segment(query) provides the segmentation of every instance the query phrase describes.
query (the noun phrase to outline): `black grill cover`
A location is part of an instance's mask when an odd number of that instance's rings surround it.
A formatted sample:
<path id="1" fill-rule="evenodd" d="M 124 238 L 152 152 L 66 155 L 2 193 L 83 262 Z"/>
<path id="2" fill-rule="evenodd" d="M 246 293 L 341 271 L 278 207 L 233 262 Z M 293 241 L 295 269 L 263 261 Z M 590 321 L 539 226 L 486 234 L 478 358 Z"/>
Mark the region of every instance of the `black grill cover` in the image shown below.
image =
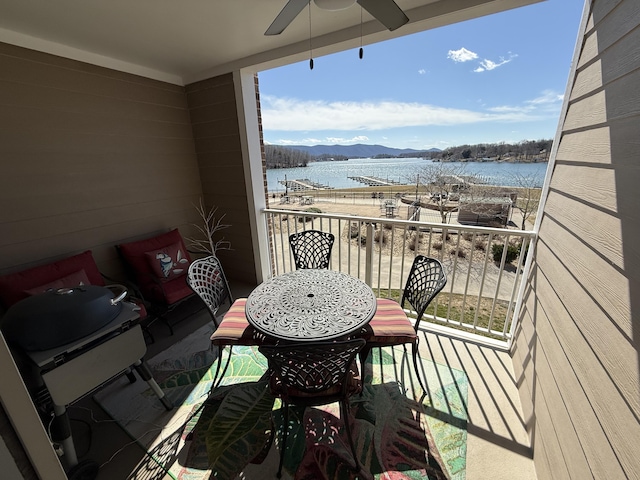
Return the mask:
<path id="1" fill-rule="evenodd" d="M 62 346 L 86 337 L 109 323 L 118 316 L 122 308 L 122 302 L 117 302 L 114 306 L 111 301 L 114 297 L 114 293 L 106 287 L 88 285 L 69 289 L 53 290 L 27 298 L 13 305 L 0 320 L 0 327 L 7 340 L 26 351 L 41 351 Z"/>

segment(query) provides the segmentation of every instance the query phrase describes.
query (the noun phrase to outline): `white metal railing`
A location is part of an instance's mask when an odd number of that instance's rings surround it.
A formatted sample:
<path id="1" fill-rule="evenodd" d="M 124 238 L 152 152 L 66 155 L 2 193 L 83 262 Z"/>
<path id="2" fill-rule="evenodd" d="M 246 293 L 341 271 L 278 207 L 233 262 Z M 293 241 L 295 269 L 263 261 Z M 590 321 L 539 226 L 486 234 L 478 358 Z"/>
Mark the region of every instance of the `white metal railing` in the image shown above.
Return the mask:
<path id="1" fill-rule="evenodd" d="M 483 340 L 508 341 L 516 308 L 522 279 L 526 254 L 535 236 L 534 232 L 517 230 L 415 221 L 274 209 L 264 209 L 263 212 L 270 238 L 272 275 L 278 275 L 296 269 L 288 240 L 289 235 L 304 230 L 315 229 L 329 232 L 336 236 L 329 268 L 345 272 L 363 280 L 373 288 L 377 296 L 395 298 L 398 302 L 414 257 L 419 254 L 437 258 L 445 265 L 448 281 L 444 289 L 435 299 L 423 320 L 470 334 L 482 336 Z M 513 261 L 507 256 L 518 251 L 522 252 Z M 499 252 L 494 260 L 495 249 Z"/>

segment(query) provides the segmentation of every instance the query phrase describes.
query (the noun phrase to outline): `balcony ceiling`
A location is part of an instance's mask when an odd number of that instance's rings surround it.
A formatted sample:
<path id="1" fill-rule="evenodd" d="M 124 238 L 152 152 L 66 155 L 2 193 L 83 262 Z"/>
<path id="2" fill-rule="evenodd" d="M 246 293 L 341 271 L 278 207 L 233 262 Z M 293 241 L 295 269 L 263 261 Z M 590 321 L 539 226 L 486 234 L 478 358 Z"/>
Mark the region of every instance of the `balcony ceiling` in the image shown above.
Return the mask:
<path id="1" fill-rule="evenodd" d="M 278 36 L 265 36 L 264 32 L 286 3 L 286 0 L 65 0 L 46 1 L 24 0 L 0 0 L 0 41 L 182 85 L 242 68 L 251 68 L 257 71 L 306 59 L 309 46 L 309 14 L 307 8 Z M 362 28 L 364 45 L 534 3 L 542 0 L 395 0 L 411 21 L 393 32 L 388 31 L 364 10 Z M 311 3 L 312 41 L 315 57 L 359 46 L 361 10 L 358 4 L 337 13 L 321 10 Z"/>

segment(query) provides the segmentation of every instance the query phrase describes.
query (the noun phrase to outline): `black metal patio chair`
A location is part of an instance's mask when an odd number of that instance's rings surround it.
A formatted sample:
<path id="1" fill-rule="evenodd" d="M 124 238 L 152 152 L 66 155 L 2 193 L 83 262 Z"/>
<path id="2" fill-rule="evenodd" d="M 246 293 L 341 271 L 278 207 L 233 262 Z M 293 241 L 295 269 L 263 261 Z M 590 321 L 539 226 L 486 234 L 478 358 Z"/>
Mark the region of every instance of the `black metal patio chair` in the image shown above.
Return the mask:
<path id="1" fill-rule="evenodd" d="M 194 261 L 190 264 L 187 275 L 187 284 L 198 296 L 206 306 L 211 316 L 216 328 L 211 338 L 212 345 L 218 346 L 218 361 L 212 385 L 217 386 L 216 382 L 222 379 L 231 358 L 233 345 L 254 346 L 261 345 L 264 339 L 264 335 L 259 334 L 248 322 L 244 314 L 245 298 L 234 300 L 219 259 L 214 256 L 208 256 Z M 229 353 L 222 374 L 218 380 L 223 352 L 225 346 L 229 346 Z M 227 299 L 230 304 L 229 310 L 222 319 L 218 319 L 218 311 Z"/>
<path id="2" fill-rule="evenodd" d="M 376 314 L 364 329 L 363 336 L 366 340 L 366 345 L 362 350 L 360 356 L 363 365 L 372 348 L 399 345 L 403 345 L 406 351 L 406 344 L 411 342 L 414 368 L 419 383 L 425 393 L 427 392 L 419 372 L 417 363 L 419 338 L 417 332 L 425 311 L 434 298 L 446 286 L 447 278 L 443 265 L 439 260 L 421 255 L 417 255 L 414 260 L 406 282 L 400 304 L 390 299 L 378 298 Z M 403 310 L 407 302 L 415 312 L 417 316 L 413 325 Z"/>
<path id="3" fill-rule="evenodd" d="M 218 258 L 214 256 L 208 256 L 203 258 L 193 261 L 189 267 L 187 275 L 187 283 L 192 290 L 202 299 L 209 311 L 217 328 L 218 325 L 217 312 L 220 307 L 227 299 L 231 305 L 234 301 L 225 275 L 220 262 Z"/>
<path id="4" fill-rule="evenodd" d="M 289 241 L 293 255 L 296 269 L 329 268 L 330 258 L 333 244 L 335 238 L 333 234 L 316 230 L 307 230 L 295 233 L 289 236 Z"/>
<path id="5" fill-rule="evenodd" d="M 281 477 L 288 430 L 288 410 L 290 405 L 315 406 L 328 404 L 338 401 L 340 405 L 340 416 L 344 423 L 355 464 L 355 473 L 361 470 L 353 440 L 349 420 L 349 396 L 362 392 L 362 384 L 356 360 L 357 355 L 365 345 L 365 339 L 358 338 L 339 342 L 321 342 L 286 344 L 274 346 L 262 346 L 258 349 L 268 360 L 270 372 L 270 386 L 272 393 L 283 400 L 283 427 L 280 458 L 277 477 Z"/>

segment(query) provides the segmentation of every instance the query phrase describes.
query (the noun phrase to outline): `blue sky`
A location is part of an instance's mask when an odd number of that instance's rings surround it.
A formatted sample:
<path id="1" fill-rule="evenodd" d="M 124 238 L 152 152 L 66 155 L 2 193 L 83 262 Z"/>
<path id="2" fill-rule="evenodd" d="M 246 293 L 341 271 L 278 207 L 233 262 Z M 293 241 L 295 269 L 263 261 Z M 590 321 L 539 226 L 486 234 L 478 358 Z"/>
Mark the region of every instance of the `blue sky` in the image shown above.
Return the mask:
<path id="1" fill-rule="evenodd" d="M 263 130 L 265 143 L 280 145 L 355 144 L 377 144 L 398 148 L 427 149 L 433 147 L 443 149 L 455 145 L 499 142 L 514 143 L 524 140 L 552 139 L 555 135 L 583 9 L 583 0 L 550 0 L 537 4 L 364 47 L 364 58 L 360 60 L 356 49 L 328 56 L 314 58 L 314 70 L 309 70 L 309 60 L 259 73 Z"/>

